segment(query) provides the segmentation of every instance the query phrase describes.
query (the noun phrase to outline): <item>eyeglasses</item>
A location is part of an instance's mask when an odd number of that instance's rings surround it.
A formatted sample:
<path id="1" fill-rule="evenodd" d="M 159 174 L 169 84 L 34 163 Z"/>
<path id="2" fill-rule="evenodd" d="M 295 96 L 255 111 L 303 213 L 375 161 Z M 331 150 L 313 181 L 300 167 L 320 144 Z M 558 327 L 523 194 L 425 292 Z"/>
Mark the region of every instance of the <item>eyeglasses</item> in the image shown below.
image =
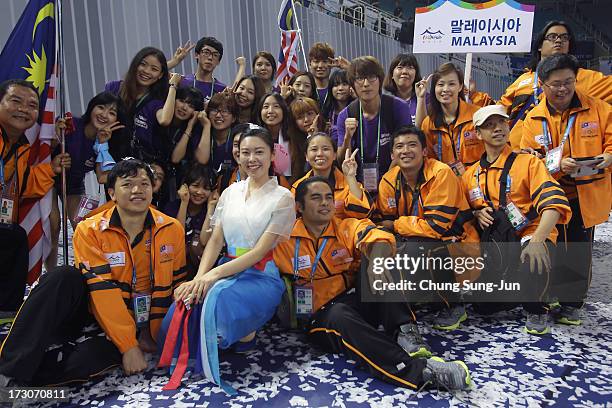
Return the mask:
<path id="1" fill-rule="evenodd" d="M 543 83 L 552 90 L 555 91 L 561 90 L 562 88 L 569 89 L 571 89 L 570 90 L 574 88 L 576 83 L 576 78 L 574 78 L 574 79 L 563 82 L 556 82 L 549 84 Z"/>
<path id="2" fill-rule="evenodd" d="M 551 42 L 557 42 L 555 41 L 559 40 L 562 42 L 567 42 L 570 40 L 570 36 L 568 33 L 558 34 L 554 33 L 550 33 L 545 36 L 544 39 Z"/>
<path id="3" fill-rule="evenodd" d="M 363 84 L 365 81 L 367 79 L 369 83 L 372 83 L 379 80 L 377 79 L 379 79 L 377 75 L 371 75 L 367 76 L 359 76 L 355 77 L 355 82 L 359 84 Z"/>
<path id="4" fill-rule="evenodd" d="M 200 51 L 200 55 L 204 56 L 204 57 L 216 59 L 220 59 L 220 53 L 216 51 L 211 51 L 207 49 L 203 49 Z"/>
<path id="5" fill-rule="evenodd" d="M 228 116 L 232 113 L 228 110 L 226 109 L 221 109 L 212 108 L 209 112 L 210 116 L 214 116 L 220 113 L 223 116 Z"/>

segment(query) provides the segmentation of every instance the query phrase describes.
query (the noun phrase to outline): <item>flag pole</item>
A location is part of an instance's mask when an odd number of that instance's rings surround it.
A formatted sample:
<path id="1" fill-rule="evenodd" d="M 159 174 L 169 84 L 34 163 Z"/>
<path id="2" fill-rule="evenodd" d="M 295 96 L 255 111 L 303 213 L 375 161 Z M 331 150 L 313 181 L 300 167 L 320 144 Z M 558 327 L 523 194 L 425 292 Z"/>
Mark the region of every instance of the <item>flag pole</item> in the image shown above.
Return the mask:
<path id="1" fill-rule="evenodd" d="M 297 14 L 297 10 L 296 8 L 293 0 L 291 0 L 292 10 L 294 10 L 295 16 L 296 28 L 298 32 L 300 47 L 302 51 L 303 57 L 305 62 L 306 72 L 309 72 L 308 60 L 307 60 L 304 47 L 303 42 L 302 32 L 300 28 L 298 19 Z"/>
<path id="2" fill-rule="evenodd" d="M 56 59 L 57 75 L 58 84 L 57 89 L 60 108 L 60 113 L 59 117 L 64 118 L 66 113 L 64 93 L 64 74 L 63 70 L 64 66 L 63 53 L 63 41 L 62 0 L 57 0 L 56 6 L 57 24 L 57 55 Z M 62 217 L 61 221 L 63 242 L 63 265 L 69 266 L 68 255 L 68 227 L 67 204 L 67 193 L 66 170 L 62 165 L 61 172 L 62 200 Z M 60 142 L 61 146 L 61 153 L 65 154 L 65 129 L 62 129 Z"/>
<path id="3" fill-rule="evenodd" d="M 464 84 L 465 88 L 467 91 L 465 95 L 466 102 L 470 102 L 470 94 L 469 96 L 470 83 L 472 67 L 472 60 L 473 56 L 472 53 L 467 53 L 466 56 L 465 64 L 464 79 Z"/>

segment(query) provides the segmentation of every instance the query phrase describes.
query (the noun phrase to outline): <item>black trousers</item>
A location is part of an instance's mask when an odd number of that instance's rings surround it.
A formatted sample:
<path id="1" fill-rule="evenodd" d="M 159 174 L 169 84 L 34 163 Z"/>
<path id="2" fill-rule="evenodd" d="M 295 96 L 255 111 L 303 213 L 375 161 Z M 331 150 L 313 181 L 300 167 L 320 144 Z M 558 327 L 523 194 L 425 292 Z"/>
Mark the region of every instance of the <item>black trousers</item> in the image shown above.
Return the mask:
<path id="1" fill-rule="evenodd" d="M 404 303 L 361 303 L 356 292 L 341 297 L 317 311 L 313 317 L 308 328 L 308 339 L 329 353 L 343 353 L 349 358 L 357 361 L 376 377 L 393 384 L 410 388 L 416 388 L 423 383 L 422 372 L 426 364 L 426 360 L 412 358 L 396 343 L 395 337 L 400 325 L 411 321 L 408 306 Z M 382 323 L 385 332 L 378 331 L 377 328 Z"/>
<path id="2" fill-rule="evenodd" d="M 536 272 L 531 272 L 529 258 L 523 263 L 519 262 L 516 270 L 518 279 L 521 284 L 521 292 L 520 297 L 526 301 L 519 302 L 510 302 L 506 301 L 498 302 L 478 302 L 476 297 L 472 303 L 473 310 L 477 313 L 486 315 L 495 313 L 504 310 L 510 310 L 521 305 L 526 312 L 532 314 L 547 314 L 546 294 L 550 291 L 551 273 L 547 271 L 543 271 L 540 275 Z M 547 247 L 554 274 L 556 262 L 555 259 L 556 249 L 552 242 L 547 240 L 545 243 Z M 498 283 L 502 277 L 498 276 L 489 276 L 485 268 L 482 273 L 479 281 L 491 282 Z M 526 240 L 521 246 L 523 250 L 529 244 L 530 240 Z"/>
<path id="3" fill-rule="evenodd" d="M 569 201 L 572 212 L 572 217 L 567 225 L 557 224 L 557 229 L 559 233 L 558 240 L 558 253 L 563 266 L 554 277 L 553 283 L 556 295 L 561 299 L 560 304 L 581 308 L 587 295 L 592 275 L 592 257 L 594 234 L 594 227 L 585 228 L 580 210 L 579 199 Z"/>
<path id="4" fill-rule="evenodd" d="M 29 256 L 28 243 L 26 231 L 19 225 L 15 224 L 11 226 L 0 226 L 0 311 L 17 311 L 23 301 L 28 270 Z"/>
<path id="5" fill-rule="evenodd" d="M 13 378 L 22 383 L 34 385 L 56 385 L 79 381 L 86 381 L 93 376 L 121 364 L 122 356 L 112 342 L 108 340 L 88 310 L 88 291 L 81 274 L 76 268 L 64 266 L 56 269 L 45 274 L 23 304 L 0 351 L 0 374 Z"/>

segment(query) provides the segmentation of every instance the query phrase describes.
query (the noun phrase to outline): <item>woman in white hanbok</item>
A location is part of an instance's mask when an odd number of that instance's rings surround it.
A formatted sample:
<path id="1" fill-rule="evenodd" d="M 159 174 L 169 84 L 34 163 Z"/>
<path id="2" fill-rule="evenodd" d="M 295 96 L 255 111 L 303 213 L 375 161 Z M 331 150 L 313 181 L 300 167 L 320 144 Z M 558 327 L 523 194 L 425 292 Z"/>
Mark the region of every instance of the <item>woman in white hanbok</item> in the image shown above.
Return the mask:
<path id="1" fill-rule="evenodd" d="M 246 169 L 248 178 L 230 185 L 222 194 L 211 220 L 213 231 L 204 251 L 197 275 L 192 281 L 184 283 L 175 290 L 175 302 L 165 318 L 158 345 L 173 337 L 168 329 L 173 324 L 172 318 L 181 319 L 177 311 L 191 307 L 190 316 L 186 317 L 185 327 L 189 327 L 189 360 L 195 361 L 194 372 L 203 372 L 208 379 L 220 385 L 231 394 L 234 390 L 220 380 L 218 348 L 225 349 L 231 346 L 244 350 L 255 344 L 255 333 L 273 316 L 286 288 L 272 259 L 272 251 L 279 241 L 289 237 L 295 221 L 295 202 L 289 190 L 278 185 L 276 177 L 269 177 L 274 155 L 272 138 L 267 130 L 257 127 L 249 130 L 240 137 L 239 156 L 241 167 Z M 180 359 L 175 350 L 169 350 L 174 357 L 173 366 Z M 222 261 L 216 262 L 225 245 L 227 249 Z M 168 348 L 177 349 L 173 343 Z"/>

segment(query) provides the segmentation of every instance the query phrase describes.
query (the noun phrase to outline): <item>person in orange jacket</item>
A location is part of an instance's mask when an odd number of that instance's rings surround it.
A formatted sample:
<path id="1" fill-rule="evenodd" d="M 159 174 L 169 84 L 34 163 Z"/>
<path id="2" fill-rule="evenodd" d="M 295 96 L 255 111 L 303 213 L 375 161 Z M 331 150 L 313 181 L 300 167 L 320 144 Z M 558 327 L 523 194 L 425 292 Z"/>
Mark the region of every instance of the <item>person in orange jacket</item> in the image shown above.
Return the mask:
<path id="1" fill-rule="evenodd" d="M 482 231 L 490 233 L 494 229 L 507 224 L 498 221 L 502 210 L 509 221 L 511 217 L 517 221 L 513 225 L 517 239 L 520 239 L 521 251 L 515 253 L 521 260 L 505 259 L 503 263 L 512 265 L 509 270 L 511 276 L 519 275 L 516 279 L 525 282 L 529 281 L 529 287 L 523 287 L 521 296 L 529 299 L 521 304 L 527 313 L 525 332 L 541 335 L 549 332 L 547 310 L 542 300 L 535 301 L 544 297 L 550 276 L 557 270 L 552 268 L 552 261 L 548 251 L 554 251 L 553 245 L 557 239 L 556 223 L 564 224 L 568 222 L 571 215 L 568 201 L 561 187 L 550 175 L 541 161 L 532 155 L 513 153 L 507 143 L 509 135 L 508 116 L 503 106 L 493 105 L 478 110 L 473 117 L 478 137 L 484 141 L 486 150 L 479 162 L 468 168 L 462 179 L 466 196 Z M 514 307 L 517 303 L 501 303 L 497 304 L 481 303 L 477 309 L 487 313 Z M 509 181 L 503 193 L 500 180 Z M 494 271 L 486 270 L 487 275 L 491 276 Z M 503 175 L 508 165 L 507 176 Z M 509 242 L 507 246 L 515 245 Z"/>
<path id="2" fill-rule="evenodd" d="M 155 340 L 163 318 L 173 300 L 173 289 L 186 278 L 184 230 L 178 221 L 150 207 L 152 196 L 153 172 L 147 164 L 135 159 L 128 159 L 117 163 L 108 176 L 109 194 L 117 206 L 79 223 L 73 237 L 75 267 L 63 266 L 44 275 L 23 304 L 0 351 L 0 386 L 6 386 L 11 380 L 19 383 L 42 385 L 83 381 L 112 367 L 121 364 L 127 375 L 143 371 L 148 367 L 143 352 L 154 352 L 157 348 Z M 61 347 L 48 350 L 48 346 L 59 341 Z"/>
<path id="3" fill-rule="evenodd" d="M 55 177 L 64 168 L 70 168 L 70 157 L 67 153 L 56 155 L 50 163 L 44 163 L 33 166 L 28 165 L 30 146 L 24 132 L 35 124 L 39 116 L 39 96 L 35 87 L 29 82 L 21 80 L 8 80 L 0 83 L 0 249 L 0 262 L 2 266 L 0 273 L 0 322 L 11 321 L 23 300 L 28 270 L 28 240 L 26 232 L 18 223 L 20 200 L 24 198 L 41 198 L 53 187 Z"/>
<path id="4" fill-rule="evenodd" d="M 446 63 L 441 65 L 431 77 L 430 93 L 432 96 L 428 110 L 428 116 L 424 119 L 421 128 L 427 137 L 427 155 L 449 165 L 458 176 L 462 175 L 466 167 L 477 161 L 484 151 L 483 143 L 476 138 L 476 134 L 472 122 L 473 113 L 480 107 L 463 102 L 463 74 L 453 63 Z"/>
<path id="5" fill-rule="evenodd" d="M 440 242 L 445 241 L 478 242 L 478 236 L 472 221 L 473 217 L 463 192 L 460 180 L 447 165 L 437 160 L 426 157 L 426 137 L 422 131 L 414 127 L 404 127 L 397 130 L 392 136 L 392 158 L 398 165 L 386 173 L 380 182 L 374 219 L 381 225 L 410 240 L 418 242 L 425 241 Z M 450 302 L 444 296 L 443 300 L 447 307 L 443 307 L 435 321 L 434 328 L 444 330 L 455 330 L 468 316 L 462 303 Z M 457 277 L 447 274 L 439 279 L 455 281 Z"/>
<path id="6" fill-rule="evenodd" d="M 363 363 L 371 374 L 395 385 L 416 389 L 428 382 L 438 385 L 442 384 L 450 389 L 466 389 L 470 384 L 469 371 L 463 361 L 445 362 L 437 358 L 413 358 L 403 346 L 411 334 L 404 331 L 405 324 L 409 322 L 409 312 L 406 303 L 390 303 L 386 302 L 362 303 L 359 295 L 352 288 L 364 286 L 355 283 L 362 254 L 372 260 L 379 256 L 391 256 L 395 249 L 394 236 L 377 228 L 370 220 L 349 218 L 342 220 L 334 216 L 335 212 L 333 190 L 327 179 L 315 175 L 302 182 L 297 188 L 295 198 L 300 218 L 296 220 L 290 239 L 280 243 L 274 250 L 274 261 L 288 283 L 289 306 L 293 315 L 303 319 L 310 341 L 332 353 L 342 353 L 353 360 Z M 366 273 L 370 284 L 378 277 L 370 270 Z M 385 327 L 384 333 L 376 329 L 380 323 Z"/>
<path id="7" fill-rule="evenodd" d="M 531 61 L 529 62 L 525 73 L 506 89 L 499 102 L 501 105 L 505 106 L 510 117 L 510 144 L 515 150 L 519 147 L 522 135 L 523 122 L 528 114 L 533 108 L 541 103 L 543 96 L 543 89 L 536 73 L 536 67 L 540 61 L 552 55 L 567 54 L 573 54 L 576 40 L 571 28 L 567 23 L 560 21 L 550 21 L 537 36 L 533 44 Z M 608 103 L 612 103 L 612 77 L 596 71 L 580 68 L 576 76 L 576 90 L 595 98 L 600 99 Z"/>
<path id="8" fill-rule="evenodd" d="M 558 225 L 559 239 L 566 242 L 564 258 L 565 273 L 558 277 L 559 290 L 568 285 L 577 296 L 568 299 L 567 294 L 563 295 L 558 322 L 575 325 L 581 322 L 581 310 L 589 285 L 591 274 L 592 248 L 594 227 L 608 219 L 612 205 L 612 186 L 611 177 L 612 155 L 612 107 L 607 103 L 589 96 L 577 89 L 578 61 L 571 55 L 562 54 L 549 57 L 541 61 L 536 70 L 544 91 L 544 99 L 528 115 L 524 123 L 520 147 L 534 149 L 544 156 L 546 165 L 552 176 L 559 181 L 570 202 L 572 217 L 567 225 Z"/>
<path id="9" fill-rule="evenodd" d="M 312 168 L 305 176 L 295 182 L 291 188 L 293 195 L 301 182 L 313 176 L 320 176 L 326 178 L 334 187 L 334 201 L 336 216 L 342 219 L 350 217 L 359 218 L 368 218 L 373 204 L 370 196 L 356 179 L 357 171 L 357 164 L 355 157 L 357 150 L 352 153 L 347 149 L 342 166 L 342 171 L 336 167 L 336 147 L 330 135 L 320 132 L 314 134 L 307 139 L 306 152 L 306 160 Z"/>

